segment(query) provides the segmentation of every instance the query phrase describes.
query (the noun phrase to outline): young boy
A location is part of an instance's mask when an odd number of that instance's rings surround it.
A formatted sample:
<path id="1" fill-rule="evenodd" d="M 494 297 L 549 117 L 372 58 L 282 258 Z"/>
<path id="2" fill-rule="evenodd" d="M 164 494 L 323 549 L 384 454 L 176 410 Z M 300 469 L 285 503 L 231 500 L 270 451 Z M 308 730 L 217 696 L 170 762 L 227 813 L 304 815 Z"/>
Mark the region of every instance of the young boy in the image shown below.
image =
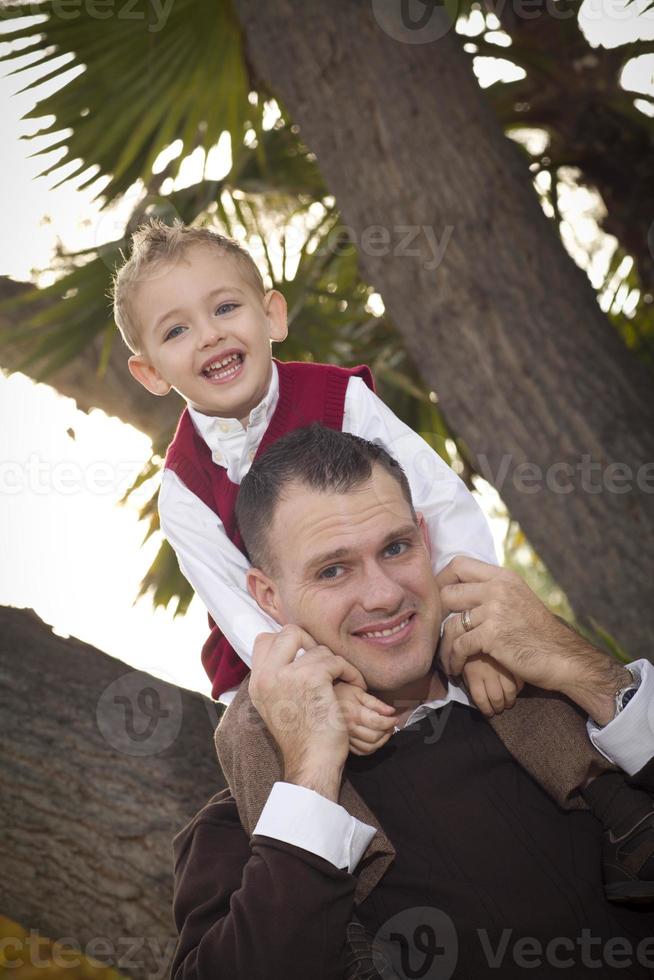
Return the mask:
<path id="1" fill-rule="evenodd" d="M 239 485 L 255 457 L 282 434 L 316 421 L 378 442 L 402 464 L 411 487 L 415 508 L 424 514 L 432 543 L 434 572 L 438 572 L 458 553 L 497 563 L 487 522 L 465 485 L 427 444 L 394 416 L 375 394 L 368 368 L 341 369 L 331 365 L 281 363 L 272 358 L 271 341 L 282 342 L 287 335 L 286 302 L 278 290 L 266 290 L 253 258 L 235 243 L 208 230 L 166 225 L 155 220 L 134 234 L 131 257 L 115 275 L 114 312 L 121 334 L 133 353 L 128 362 L 131 374 L 153 394 L 165 396 L 173 387 L 187 402 L 165 460 L 159 503 L 161 528 L 176 552 L 182 570 L 207 607 L 212 629 L 201 656 L 212 683 L 212 696 L 229 703 L 249 669 L 254 641 L 259 633 L 280 628 L 259 609 L 246 588 L 247 562 L 233 512 Z M 361 754 L 374 751 L 393 734 L 395 713 L 381 701 L 348 685 L 337 685 L 350 729 L 352 751 Z M 484 656 L 466 664 L 464 679 L 472 699 L 486 716 L 512 706 L 519 689 L 512 675 Z M 643 823 L 652 808 L 649 799 L 621 783 L 617 794 L 613 773 L 611 794 L 598 801 L 609 826 L 627 815 L 630 826 Z M 613 896 L 625 898 L 649 890 L 638 869 L 612 874 Z M 369 709 L 376 713 L 375 725 L 364 725 Z M 602 777 L 592 783 L 600 797 Z"/>

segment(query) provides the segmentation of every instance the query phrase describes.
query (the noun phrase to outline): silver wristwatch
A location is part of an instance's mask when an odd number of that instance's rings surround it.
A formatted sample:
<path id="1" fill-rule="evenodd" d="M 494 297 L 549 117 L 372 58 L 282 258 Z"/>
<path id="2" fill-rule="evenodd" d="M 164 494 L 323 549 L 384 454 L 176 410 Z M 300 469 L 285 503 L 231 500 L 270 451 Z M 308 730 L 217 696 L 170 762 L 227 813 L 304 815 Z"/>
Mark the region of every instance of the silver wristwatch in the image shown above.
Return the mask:
<path id="1" fill-rule="evenodd" d="M 615 716 L 621 713 L 637 692 L 641 682 L 641 678 L 639 672 L 630 666 L 625 665 L 627 671 L 631 674 L 632 682 L 619 689 L 615 696 Z"/>

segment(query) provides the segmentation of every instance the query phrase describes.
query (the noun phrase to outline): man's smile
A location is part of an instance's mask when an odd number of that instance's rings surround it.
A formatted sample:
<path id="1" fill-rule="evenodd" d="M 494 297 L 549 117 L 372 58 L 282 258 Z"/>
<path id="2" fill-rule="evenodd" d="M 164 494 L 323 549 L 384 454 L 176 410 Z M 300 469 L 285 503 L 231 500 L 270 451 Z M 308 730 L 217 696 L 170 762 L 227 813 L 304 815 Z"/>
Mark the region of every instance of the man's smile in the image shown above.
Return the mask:
<path id="1" fill-rule="evenodd" d="M 405 611 L 390 620 L 369 624 L 352 632 L 353 636 L 365 642 L 372 643 L 378 646 L 393 646 L 406 640 L 413 632 L 416 616 L 415 611 L 409 612 Z"/>

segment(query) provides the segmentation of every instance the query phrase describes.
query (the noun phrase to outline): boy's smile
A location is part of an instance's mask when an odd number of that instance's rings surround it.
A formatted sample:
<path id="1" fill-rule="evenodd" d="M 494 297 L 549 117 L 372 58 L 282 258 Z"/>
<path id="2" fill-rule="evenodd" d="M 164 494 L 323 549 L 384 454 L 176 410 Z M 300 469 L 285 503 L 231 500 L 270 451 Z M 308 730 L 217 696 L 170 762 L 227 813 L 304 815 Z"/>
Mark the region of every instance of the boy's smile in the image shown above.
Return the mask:
<path id="1" fill-rule="evenodd" d="M 141 352 L 129 358 L 129 368 L 134 377 L 154 394 L 165 395 L 173 388 L 195 409 L 205 414 L 239 419 L 246 427 L 251 410 L 264 398 L 270 383 L 272 367 L 271 341 L 282 341 L 286 335 L 286 302 L 276 289 L 260 295 L 242 273 L 236 260 L 205 246 L 195 245 L 175 261 L 161 265 L 135 289 L 133 307 L 141 332 Z"/>

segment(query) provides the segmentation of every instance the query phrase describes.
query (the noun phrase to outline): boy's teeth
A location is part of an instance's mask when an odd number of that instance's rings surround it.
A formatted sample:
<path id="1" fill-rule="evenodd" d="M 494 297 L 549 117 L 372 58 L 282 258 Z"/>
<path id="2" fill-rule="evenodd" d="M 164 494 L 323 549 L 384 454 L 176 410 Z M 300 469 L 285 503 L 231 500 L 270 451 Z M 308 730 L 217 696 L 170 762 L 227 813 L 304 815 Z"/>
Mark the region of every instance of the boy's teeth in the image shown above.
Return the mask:
<path id="1" fill-rule="evenodd" d="M 205 368 L 203 373 L 207 375 L 221 371 L 234 362 L 240 363 L 243 357 L 238 353 L 234 353 L 223 359 L 223 360 L 214 362 L 206 368 Z M 235 363 L 234 368 L 237 366 Z"/>
<path id="2" fill-rule="evenodd" d="M 392 635 L 400 631 L 407 625 L 409 618 L 407 618 L 395 627 L 379 631 L 368 632 L 361 634 L 365 637 L 384 637 Z"/>

